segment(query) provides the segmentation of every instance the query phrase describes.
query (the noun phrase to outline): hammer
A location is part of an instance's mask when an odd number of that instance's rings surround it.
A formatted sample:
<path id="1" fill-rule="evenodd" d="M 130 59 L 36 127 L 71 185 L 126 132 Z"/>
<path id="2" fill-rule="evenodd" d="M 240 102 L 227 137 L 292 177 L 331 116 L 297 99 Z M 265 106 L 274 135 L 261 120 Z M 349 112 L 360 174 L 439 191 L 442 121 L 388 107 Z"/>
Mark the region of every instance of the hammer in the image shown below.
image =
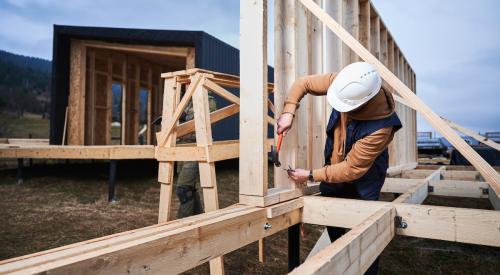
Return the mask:
<path id="1" fill-rule="evenodd" d="M 277 145 L 271 147 L 271 155 L 272 161 L 276 167 L 280 167 L 281 165 L 280 161 L 279 160 L 279 153 L 281 146 L 282 142 L 283 134 L 279 134 L 278 137 Z"/>

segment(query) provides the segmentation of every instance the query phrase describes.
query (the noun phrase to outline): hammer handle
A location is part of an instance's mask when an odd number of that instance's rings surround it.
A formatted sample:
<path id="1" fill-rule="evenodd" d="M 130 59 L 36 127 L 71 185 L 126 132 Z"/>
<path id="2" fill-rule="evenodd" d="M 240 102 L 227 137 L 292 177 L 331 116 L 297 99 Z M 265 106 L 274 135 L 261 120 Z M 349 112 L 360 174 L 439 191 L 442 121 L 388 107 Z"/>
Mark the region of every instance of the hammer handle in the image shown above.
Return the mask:
<path id="1" fill-rule="evenodd" d="M 279 153 L 282 142 L 283 134 L 279 134 L 278 137 L 277 148 L 276 146 L 277 150 L 277 153 Z"/>

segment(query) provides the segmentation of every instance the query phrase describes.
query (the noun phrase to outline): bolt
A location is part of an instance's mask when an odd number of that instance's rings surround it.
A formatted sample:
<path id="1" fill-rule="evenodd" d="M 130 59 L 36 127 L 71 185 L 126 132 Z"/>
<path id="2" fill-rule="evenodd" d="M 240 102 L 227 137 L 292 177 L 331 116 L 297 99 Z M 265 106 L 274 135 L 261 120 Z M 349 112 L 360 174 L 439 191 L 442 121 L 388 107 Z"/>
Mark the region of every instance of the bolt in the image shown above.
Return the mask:
<path id="1" fill-rule="evenodd" d="M 406 229 L 408 226 L 406 222 L 404 221 L 401 222 L 401 227 L 402 229 Z"/>
<path id="2" fill-rule="evenodd" d="M 267 230 L 271 228 L 272 226 L 272 225 L 266 222 L 264 225 L 264 230 Z"/>

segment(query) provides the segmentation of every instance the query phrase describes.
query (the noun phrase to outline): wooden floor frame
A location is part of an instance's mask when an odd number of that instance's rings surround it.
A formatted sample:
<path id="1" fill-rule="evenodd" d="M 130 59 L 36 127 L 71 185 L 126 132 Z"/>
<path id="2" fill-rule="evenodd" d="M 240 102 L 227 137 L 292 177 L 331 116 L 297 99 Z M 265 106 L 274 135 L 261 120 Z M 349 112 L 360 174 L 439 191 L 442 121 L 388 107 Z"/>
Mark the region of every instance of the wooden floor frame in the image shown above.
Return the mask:
<path id="1" fill-rule="evenodd" d="M 444 166 L 431 171 L 427 166 L 422 169 L 406 170 L 396 177 L 388 177 L 381 191 L 401 194 L 393 202 L 365 201 L 314 196 L 305 196 L 266 207 L 238 205 L 179 220 L 172 221 L 49 250 L 0 262 L 0 274 L 17 274 L 36 273 L 48 271 L 52 274 L 77 274 L 91 271 L 97 274 L 149 273 L 154 274 L 167 270 L 172 273 L 182 272 L 299 223 L 334 226 L 352 228 L 349 233 L 314 255 L 292 272 L 296 274 L 323 274 L 363 273 L 395 235 L 408 236 L 500 247 L 500 211 L 469 209 L 451 207 L 420 205 L 428 195 L 483 198 L 488 198 L 498 210 L 500 200 L 477 171 L 449 170 Z"/>
<path id="2" fill-rule="evenodd" d="M 173 177 L 173 161 L 187 158 L 178 156 L 190 153 L 199 162 L 202 185 L 207 190 L 216 191 L 214 163 L 216 154 L 228 157 L 243 155 L 241 144 L 239 153 L 232 143 L 216 148 L 211 138 L 210 127 L 214 113 L 209 114 L 206 88 L 237 104 L 237 99 L 214 87 L 207 79 L 217 84 L 237 85 L 235 80 L 225 75 L 196 70 L 162 75 L 165 79 L 165 89 L 177 92 L 165 93 L 162 131 L 157 136 L 160 145 L 155 149 L 155 156 L 160 162 L 158 179 L 162 186 L 160 205 L 160 224 L 116 234 L 57 248 L 0 262 L 0 274 L 19 274 L 49 272 L 53 274 L 142 274 L 179 273 L 220 257 L 248 244 L 300 223 L 351 228 L 347 234 L 320 250 L 291 272 L 297 274 L 362 274 L 396 235 L 417 237 L 489 246 L 500 247 L 500 221 L 499 174 L 452 133 L 451 128 L 424 104 L 361 45 L 311 0 L 298 0 L 337 34 L 355 53 L 379 67 L 384 79 L 400 94 L 405 102 L 422 112 L 474 165 L 477 170 L 453 170 L 445 166 L 433 167 L 399 168 L 392 170 L 381 191 L 400 194 L 393 202 L 369 201 L 323 197 L 312 195 L 303 195 L 303 190 L 280 188 L 273 190 L 262 189 L 258 200 L 248 201 L 248 196 L 240 197 L 240 202 L 252 205 L 238 204 L 230 207 L 179 220 L 169 221 L 168 217 Z M 484 210 L 422 205 L 428 195 L 482 198 L 488 198 L 496 210 Z M 182 126 L 191 129 L 196 129 L 197 145 L 188 149 L 177 149 L 176 143 L 182 124 L 178 125 L 178 118 L 192 96 L 195 113 L 195 126 Z M 242 1 L 241 9 L 251 9 L 245 16 L 256 14 L 260 21 L 265 1 Z M 189 84 L 184 97 L 180 100 L 178 85 L 184 81 Z M 262 114 L 257 114 L 259 126 L 273 121 Z M 211 273 L 222 274 L 223 269 L 219 262 L 218 270 L 211 265 Z M 242 80 L 242 89 L 252 86 L 248 79 Z M 269 145 L 267 140 L 257 137 L 265 149 Z M 251 120 L 248 109 L 240 115 Z M 258 148 L 258 155 L 268 153 L 262 148 Z M 256 53 L 260 60 L 263 56 L 261 51 Z M 266 104 L 260 97 L 258 104 Z M 259 81 L 266 79 L 259 75 Z M 263 33 L 256 31 L 257 37 Z"/>

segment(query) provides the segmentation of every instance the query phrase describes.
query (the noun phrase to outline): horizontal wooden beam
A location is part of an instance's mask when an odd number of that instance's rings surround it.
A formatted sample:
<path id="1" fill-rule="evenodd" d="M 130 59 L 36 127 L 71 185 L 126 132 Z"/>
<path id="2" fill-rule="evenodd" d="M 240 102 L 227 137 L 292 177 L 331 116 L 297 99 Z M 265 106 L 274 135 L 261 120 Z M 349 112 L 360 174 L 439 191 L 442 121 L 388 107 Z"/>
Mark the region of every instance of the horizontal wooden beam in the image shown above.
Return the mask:
<path id="1" fill-rule="evenodd" d="M 261 207 L 265 207 L 273 205 L 279 203 L 288 201 L 302 196 L 303 195 L 308 195 L 315 194 L 319 192 L 319 184 L 315 183 L 308 183 L 307 186 L 298 187 L 293 189 L 290 189 L 282 187 L 278 187 L 272 188 L 268 190 L 267 195 L 263 196 L 256 196 L 240 194 L 239 197 L 239 202 L 242 204 L 256 206 Z"/>
<path id="2" fill-rule="evenodd" d="M 92 146 L 74 146 L 68 145 L 64 146 L 58 145 L 0 145 L 0 158 L 21 158 L 44 159 L 155 159 L 155 150 L 153 145 L 114 145 Z"/>
<path id="3" fill-rule="evenodd" d="M 418 164 L 417 162 L 411 162 L 413 163 L 409 163 L 391 167 L 390 166 L 387 170 L 387 175 L 389 176 L 393 176 L 400 175 L 403 171 L 412 170 L 416 168 Z"/>
<path id="4" fill-rule="evenodd" d="M 303 196 L 304 203 L 302 217 L 302 222 L 313 224 L 351 228 L 362 222 L 376 211 L 387 206 L 392 206 L 396 208 L 396 215 L 401 217 L 407 224 L 407 228 L 397 230 L 398 235 L 426 238 L 466 243 L 500 247 L 500 211 L 484 210 L 410 204 L 373 201 L 365 201 L 323 197 L 317 196 Z"/>
<path id="5" fill-rule="evenodd" d="M 458 180 L 478 181 L 481 180 L 481 174 L 477 171 L 462 171 L 450 170 L 442 171 L 442 175 L 443 179 Z M 419 169 L 415 170 L 408 170 L 402 172 L 402 178 L 408 178 L 412 179 L 419 178 L 423 179 L 433 173 L 436 170 L 428 170 Z"/>
<path id="6" fill-rule="evenodd" d="M 180 144 L 175 147 L 155 147 L 155 156 L 157 160 L 161 162 L 168 161 L 190 161 L 213 162 L 238 158 L 239 156 L 239 140 L 228 140 L 224 141 L 215 141 L 213 144 L 205 146 L 198 146 L 194 143 Z M 266 147 L 269 152 L 274 141 L 273 139 L 268 139 L 269 146 Z"/>
<path id="7" fill-rule="evenodd" d="M 290 273 L 295 275 L 308 274 L 363 274 L 370 266 L 392 239 L 395 234 L 394 220 L 396 213 L 395 208 L 387 206 L 375 211 L 375 212 L 360 224 L 354 227 L 348 232 L 340 238 L 308 259 L 301 265 Z"/>
<path id="8" fill-rule="evenodd" d="M 49 139 L 35 139 L 15 138 L 0 138 L 0 145 L 6 144 L 27 145 L 33 144 L 44 145 L 49 145 Z"/>
<path id="9" fill-rule="evenodd" d="M 480 198 L 488 198 L 488 192 L 484 191 L 490 187 L 487 182 L 474 181 L 449 180 L 430 180 L 428 184 L 430 191 L 428 191 L 428 195 L 459 197 Z M 383 186 L 380 192 L 395 193 L 406 193 L 413 187 L 421 182 L 421 179 L 390 178 L 386 178 Z"/>
<path id="10" fill-rule="evenodd" d="M 432 190 L 428 195 L 447 196 L 455 197 L 482 198 L 488 198 L 486 190 L 488 190 L 489 186 L 488 182 L 471 181 L 443 180 L 432 180 L 428 183 Z"/>
<path id="11" fill-rule="evenodd" d="M 137 274 L 144 273 L 153 274 L 168 273 L 175 274 L 183 272 L 210 260 L 280 231 L 300 222 L 301 218 L 300 210 L 296 209 L 271 219 L 267 219 L 267 209 L 247 206 L 234 206 L 187 218 L 95 239 L 0 262 L 0 273 L 5 274 L 12 273 L 27 274 L 49 272 L 53 274 L 71 274 L 91 271 L 95 274 Z"/>
<path id="12" fill-rule="evenodd" d="M 96 48 L 115 50 L 144 53 L 149 54 L 165 55 L 170 56 L 182 57 L 186 57 L 188 53 L 188 47 L 169 47 L 161 46 L 141 45 L 125 44 L 113 43 L 97 41 L 86 40 L 82 40 L 84 46 Z"/>
<path id="13" fill-rule="evenodd" d="M 457 170 L 466 171 L 477 171 L 475 167 L 474 166 L 466 165 L 450 165 L 446 166 L 446 168 L 447 171 Z M 419 165 L 415 168 L 418 170 L 422 170 L 420 169 L 427 170 L 434 170 L 438 168 L 443 165 Z M 493 168 L 499 172 L 500 172 L 500 166 L 493 166 Z"/>
<path id="14" fill-rule="evenodd" d="M 442 166 L 433 172 L 419 183 L 410 188 L 409 190 L 394 200 L 395 203 L 402 203 L 421 204 L 427 198 L 429 189 L 429 182 L 432 180 L 440 180 L 442 176 L 442 172 L 443 172 L 446 166 Z"/>

